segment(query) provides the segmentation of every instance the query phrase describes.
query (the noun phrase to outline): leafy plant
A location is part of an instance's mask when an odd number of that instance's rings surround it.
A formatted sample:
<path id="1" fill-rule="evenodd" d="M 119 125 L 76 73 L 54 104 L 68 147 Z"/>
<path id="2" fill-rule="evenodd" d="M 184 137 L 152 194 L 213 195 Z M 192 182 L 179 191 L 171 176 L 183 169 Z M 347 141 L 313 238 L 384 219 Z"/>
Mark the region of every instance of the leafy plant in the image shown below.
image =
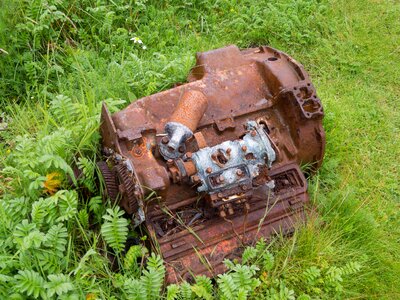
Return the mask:
<path id="1" fill-rule="evenodd" d="M 115 207 L 107 209 L 107 214 L 103 216 L 105 221 L 101 227 L 101 231 L 102 235 L 107 243 L 118 253 L 124 249 L 125 243 L 127 239 L 128 233 L 128 220 L 122 217 L 124 213 L 119 207 Z"/>

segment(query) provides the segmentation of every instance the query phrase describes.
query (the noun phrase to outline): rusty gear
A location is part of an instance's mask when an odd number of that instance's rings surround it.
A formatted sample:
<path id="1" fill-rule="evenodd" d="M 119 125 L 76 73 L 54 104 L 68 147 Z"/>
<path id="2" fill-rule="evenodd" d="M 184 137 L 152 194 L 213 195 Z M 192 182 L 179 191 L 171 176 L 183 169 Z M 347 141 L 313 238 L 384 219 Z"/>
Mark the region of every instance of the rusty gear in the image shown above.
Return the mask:
<path id="1" fill-rule="evenodd" d="M 138 202 L 137 193 L 135 195 L 136 188 L 136 184 L 129 172 L 124 164 L 119 164 L 113 167 L 113 171 L 115 172 L 119 186 L 118 186 L 121 197 L 120 205 L 122 206 L 127 213 L 132 214 L 138 210 L 139 206 Z"/>
<path id="2" fill-rule="evenodd" d="M 109 197 L 113 204 L 117 201 L 118 193 L 119 193 L 118 186 L 116 181 L 116 177 L 114 172 L 112 172 L 105 161 L 98 161 L 97 164 L 99 171 L 100 171 L 104 181 L 105 187 L 105 193 L 104 195 Z"/>

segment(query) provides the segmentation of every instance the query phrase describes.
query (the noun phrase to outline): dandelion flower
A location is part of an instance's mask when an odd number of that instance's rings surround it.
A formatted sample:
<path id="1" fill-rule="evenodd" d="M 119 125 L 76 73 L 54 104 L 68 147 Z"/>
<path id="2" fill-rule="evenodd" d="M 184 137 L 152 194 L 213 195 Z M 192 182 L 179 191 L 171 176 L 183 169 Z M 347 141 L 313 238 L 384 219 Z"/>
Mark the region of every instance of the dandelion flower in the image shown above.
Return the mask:
<path id="1" fill-rule="evenodd" d="M 43 185 L 44 187 L 44 192 L 48 193 L 48 194 L 52 195 L 57 191 L 61 184 L 61 179 L 60 181 L 61 174 L 57 172 L 53 172 L 46 175 L 46 179 Z"/>

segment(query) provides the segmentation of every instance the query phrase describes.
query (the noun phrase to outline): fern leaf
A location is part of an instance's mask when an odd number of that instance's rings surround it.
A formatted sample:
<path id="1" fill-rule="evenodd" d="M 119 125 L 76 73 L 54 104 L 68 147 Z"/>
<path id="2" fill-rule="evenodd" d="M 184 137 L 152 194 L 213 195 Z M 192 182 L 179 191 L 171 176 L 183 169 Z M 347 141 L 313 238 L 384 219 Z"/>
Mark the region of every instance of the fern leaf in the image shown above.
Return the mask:
<path id="1" fill-rule="evenodd" d="M 205 288 L 205 289 L 208 293 L 212 293 L 213 289 L 213 288 L 212 284 L 211 279 L 204 275 L 199 275 L 201 276 L 197 276 L 195 279 L 196 284 Z"/>
<path id="2" fill-rule="evenodd" d="M 268 250 L 264 250 L 264 251 L 262 254 L 262 266 L 263 270 L 269 271 L 272 270 L 275 264 L 275 260 L 273 255 Z"/>
<path id="3" fill-rule="evenodd" d="M 231 274 L 220 274 L 217 279 L 218 287 L 220 291 L 220 299 L 225 300 L 234 299 L 234 296 L 236 292 L 236 287 L 235 283 Z"/>
<path id="4" fill-rule="evenodd" d="M 39 296 L 45 297 L 44 291 L 45 281 L 40 275 L 40 274 L 34 271 L 30 270 L 20 270 L 14 277 L 16 281 L 16 285 L 15 286 L 16 290 L 24 293 L 28 296 L 32 296 L 37 299 Z"/>
<path id="5" fill-rule="evenodd" d="M 78 218 L 81 225 L 84 229 L 88 229 L 89 227 L 89 216 L 86 210 L 87 209 L 83 209 L 78 212 Z"/>
<path id="6" fill-rule="evenodd" d="M 209 300 L 213 299 L 212 298 L 212 296 L 206 289 L 206 288 L 200 285 L 196 284 L 197 285 L 193 285 L 192 288 L 193 293 L 198 297 L 202 299 Z"/>
<path id="7" fill-rule="evenodd" d="M 124 281 L 123 288 L 124 290 L 128 296 L 129 299 L 138 300 L 146 300 L 148 299 L 147 295 L 147 291 L 143 286 L 142 281 L 134 278 L 130 278 Z"/>
<path id="8" fill-rule="evenodd" d="M 74 191 L 65 190 L 61 190 L 57 192 L 55 196 L 59 199 L 58 205 L 60 212 L 60 217 L 56 220 L 58 221 L 62 221 L 71 219 L 77 214 L 78 198 L 77 193 Z"/>
<path id="9" fill-rule="evenodd" d="M 64 257 L 64 253 L 66 248 L 68 234 L 66 229 L 63 224 L 59 223 L 61 224 L 54 225 L 49 229 L 45 237 L 44 244 L 47 247 L 52 249 L 54 254 L 55 255 L 61 258 Z"/>
<path id="10" fill-rule="evenodd" d="M 151 300 L 152 299 L 158 299 L 160 295 L 160 290 L 163 285 L 164 281 L 165 271 L 165 267 L 161 258 L 153 253 L 148 259 L 146 270 L 143 271 L 143 275 L 141 276 L 141 280 L 143 287 L 147 292 L 147 299 Z"/>
<path id="11" fill-rule="evenodd" d="M 180 296 L 179 298 L 183 300 L 191 300 L 193 294 L 190 283 L 184 282 L 180 285 L 180 291 L 179 296 Z"/>
<path id="12" fill-rule="evenodd" d="M 146 248 L 141 245 L 132 245 L 126 254 L 123 263 L 125 272 L 128 272 L 133 273 L 138 275 L 138 274 L 140 270 L 138 263 L 138 258 L 143 258 L 148 252 L 147 248 Z"/>
<path id="13" fill-rule="evenodd" d="M 66 275 L 62 274 L 50 274 L 52 275 L 48 275 L 48 282 L 43 285 L 47 289 L 47 293 L 49 297 L 51 297 L 56 294 L 59 296 L 67 293 L 70 291 L 74 290 L 74 285 L 70 282 L 70 278 Z"/>
<path id="14" fill-rule="evenodd" d="M 253 247 L 247 247 L 244 251 L 242 255 L 242 263 L 245 264 L 249 263 L 251 261 L 257 257 L 258 253 L 257 249 Z"/>
<path id="15" fill-rule="evenodd" d="M 167 293 L 166 300 L 174 300 L 178 298 L 179 292 L 179 286 L 175 284 L 170 284 L 167 288 Z"/>
<path id="16" fill-rule="evenodd" d="M 123 249 L 127 238 L 128 232 L 128 220 L 122 217 L 125 213 L 118 208 L 120 207 L 116 207 L 111 209 L 107 209 L 107 214 L 102 217 L 106 220 L 101 227 L 101 232 L 103 237 L 107 243 L 109 245 L 117 252 L 121 252 Z"/>

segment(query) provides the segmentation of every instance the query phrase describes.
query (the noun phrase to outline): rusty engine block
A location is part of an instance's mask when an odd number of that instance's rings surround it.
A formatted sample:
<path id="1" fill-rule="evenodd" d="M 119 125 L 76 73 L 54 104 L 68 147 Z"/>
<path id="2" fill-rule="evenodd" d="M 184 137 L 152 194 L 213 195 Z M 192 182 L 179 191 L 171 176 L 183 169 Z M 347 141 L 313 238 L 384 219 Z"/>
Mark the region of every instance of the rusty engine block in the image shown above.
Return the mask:
<path id="1" fill-rule="evenodd" d="M 166 264 L 168 282 L 188 280 L 194 275 L 203 274 L 213 276 L 224 271 L 223 259 L 240 257 L 244 246 L 251 244 L 260 237 L 268 237 L 278 232 L 288 233 L 293 230 L 295 222 L 304 218 L 304 206 L 308 202 L 307 183 L 300 166 L 307 165 L 315 170 L 321 165 L 324 153 L 325 135 L 322 125 L 323 108 L 309 77 L 301 65 L 286 54 L 266 46 L 241 51 L 235 46 L 228 47 L 197 54 L 197 61 L 188 78 L 188 83 L 173 88 L 138 100 L 123 110 L 111 115 L 103 104 L 101 131 L 105 160 L 97 163 L 103 176 L 108 197 L 119 205 L 130 215 L 135 226 L 144 225 L 150 235 L 153 247 L 160 251 Z"/>

